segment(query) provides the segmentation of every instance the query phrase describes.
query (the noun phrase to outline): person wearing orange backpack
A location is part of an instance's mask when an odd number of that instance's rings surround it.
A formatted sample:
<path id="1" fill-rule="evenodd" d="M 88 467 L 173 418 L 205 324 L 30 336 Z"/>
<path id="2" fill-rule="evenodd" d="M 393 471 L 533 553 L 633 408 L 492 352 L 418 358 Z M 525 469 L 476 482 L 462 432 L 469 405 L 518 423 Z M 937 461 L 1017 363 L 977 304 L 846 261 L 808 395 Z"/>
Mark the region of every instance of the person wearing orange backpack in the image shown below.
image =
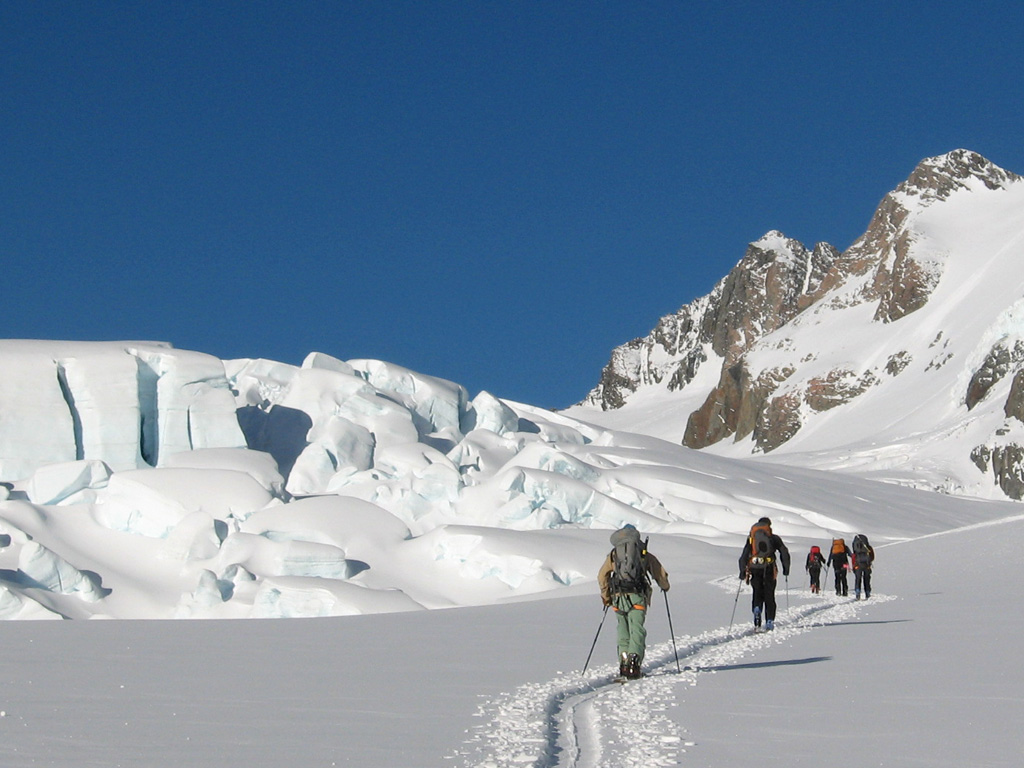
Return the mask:
<path id="1" fill-rule="evenodd" d="M 832 548 L 825 568 L 833 567 L 835 572 L 835 584 L 837 596 L 848 596 L 848 583 L 847 572 L 850 566 L 851 551 L 842 538 L 833 539 Z"/>
<path id="2" fill-rule="evenodd" d="M 763 615 L 766 631 L 773 630 L 777 607 L 775 597 L 778 569 L 778 560 L 781 559 L 783 574 L 787 578 L 790 570 L 790 554 L 782 539 L 771 531 L 771 520 L 763 516 L 751 529 L 747 541 L 739 559 L 740 579 L 746 579 L 753 589 L 752 607 L 755 627 L 760 627 Z"/>
<path id="3" fill-rule="evenodd" d="M 822 567 L 825 565 L 825 558 L 821 553 L 820 546 L 814 545 L 807 556 L 805 570 L 810 574 L 810 588 L 812 593 L 820 593 L 820 584 L 819 580 Z"/>

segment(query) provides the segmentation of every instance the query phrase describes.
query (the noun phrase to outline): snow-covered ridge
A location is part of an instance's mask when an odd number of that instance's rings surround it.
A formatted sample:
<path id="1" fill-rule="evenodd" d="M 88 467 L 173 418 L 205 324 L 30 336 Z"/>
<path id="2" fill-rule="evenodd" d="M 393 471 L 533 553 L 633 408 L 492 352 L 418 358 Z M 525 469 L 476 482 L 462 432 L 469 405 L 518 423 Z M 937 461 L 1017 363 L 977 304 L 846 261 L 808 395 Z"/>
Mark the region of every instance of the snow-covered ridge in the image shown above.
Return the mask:
<path id="1" fill-rule="evenodd" d="M 263 360 L 224 360 L 159 344 L 40 342 L 2 342 L 3 400 L 0 409 L 7 449 L 0 488 L 0 618 L 145 618 L 318 616 L 472 605 L 559 591 L 590 590 L 610 532 L 628 521 L 702 561 L 722 547 L 738 547 L 753 520 L 769 513 L 782 533 L 797 541 L 851 533 L 864 522 L 894 538 L 923 534 L 999 513 L 986 505 L 944 508 L 927 494 L 880 487 L 870 482 L 840 478 L 823 494 L 819 475 L 705 455 L 652 438 L 611 430 L 481 392 L 471 398 L 462 386 L 382 361 L 342 360 L 313 352 L 300 367 Z M 895 497 L 902 511 L 898 520 L 885 519 Z"/>
<path id="2" fill-rule="evenodd" d="M 1020 177 L 965 149 L 922 161 L 908 179 L 882 200 L 865 234 L 843 253 L 820 244 L 812 251 L 774 231 L 749 246 L 745 257 L 708 296 L 663 319 L 651 335 L 616 350 L 597 387 L 573 415 L 617 428 L 630 428 L 726 455 L 770 454 L 773 460 L 858 473 L 920 487 L 968 495 L 1024 497 L 1024 407 L 1024 380 L 1013 386 L 1024 365 L 1024 347 L 1014 317 L 1024 285 L 1019 266 L 1024 244 L 1024 187 Z M 663 329 L 682 317 L 697 330 L 682 347 L 667 348 Z"/>

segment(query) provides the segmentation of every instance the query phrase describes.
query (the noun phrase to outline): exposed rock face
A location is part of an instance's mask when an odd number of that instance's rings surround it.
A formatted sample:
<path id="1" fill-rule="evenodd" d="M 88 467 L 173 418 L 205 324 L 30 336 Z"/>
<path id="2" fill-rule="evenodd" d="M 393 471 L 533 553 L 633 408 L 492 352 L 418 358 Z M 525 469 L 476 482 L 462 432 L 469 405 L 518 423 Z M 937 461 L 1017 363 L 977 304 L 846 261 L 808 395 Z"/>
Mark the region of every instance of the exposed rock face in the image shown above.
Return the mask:
<path id="1" fill-rule="evenodd" d="M 769 396 L 796 370 L 792 366 L 764 371 L 753 380 L 743 361 L 723 369 L 719 383 L 700 408 L 691 415 L 683 439 L 683 444 L 692 448 L 703 448 L 729 436 L 742 439 L 755 432 Z M 761 434 L 771 430 L 771 424 L 761 424 Z M 773 442 L 775 438 L 765 438 L 765 442 Z"/>
<path id="2" fill-rule="evenodd" d="M 947 199 L 953 191 L 969 187 L 972 183 L 979 182 L 993 190 L 1004 187 L 1009 183 L 1021 179 L 1018 175 L 996 166 L 981 155 L 970 150 L 958 149 L 944 155 L 922 161 L 903 184 L 898 187 L 896 191 L 910 195 L 918 195 L 925 199 Z"/>
<path id="3" fill-rule="evenodd" d="M 826 376 L 813 378 L 807 382 L 804 397 L 805 402 L 815 411 L 820 412 L 845 404 L 866 391 L 879 380 L 873 371 L 868 371 L 859 376 L 851 370 L 833 370 Z"/>
<path id="4" fill-rule="evenodd" d="M 886 373 L 894 377 L 898 375 L 909 366 L 914 357 L 907 351 L 901 351 L 891 355 L 888 359 L 885 368 Z"/>
<path id="5" fill-rule="evenodd" d="M 776 332 L 801 323 L 804 313 L 817 317 L 831 310 L 845 310 L 867 305 L 876 324 L 894 324 L 925 307 L 941 281 L 948 254 L 931 246 L 914 224 L 921 212 L 962 189 L 1000 189 L 1021 179 L 972 152 L 960 150 L 922 161 L 908 178 L 880 202 L 865 233 L 843 253 L 823 242 L 812 250 L 774 230 L 748 246 L 743 258 L 709 294 L 661 320 L 651 334 L 616 349 L 598 384 L 583 403 L 609 409 L 622 407 L 638 389 L 655 385 L 674 391 L 690 386 L 703 365 L 719 367 L 718 380 L 686 422 L 683 444 L 700 449 L 726 439 L 752 439 L 754 450 L 771 451 L 792 438 L 811 415 L 843 406 L 884 381 L 900 375 L 914 360 L 909 351 L 888 352 L 875 367 L 862 371 L 839 367 L 827 373 L 799 374 L 803 364 L 813 359 L 815 353 L 780 364 L 779 355 L 764 357 L 765 350 L 783 350 L 787 339 Z M 995 349 L 971 381 L 965 400 L 969 408 L 981 400 L 993 385 L 1013 372 L 1024 359 L 1024 350 L 1012 344 Z M 941 347 L 928 365 L 936 370 L 947 363 L 951 355 Z M 1024 384 L 1020 388 L 1015 414 L 1024 414 Z"/>
<path id="6" fill-rule="evenodd" d="M 778 447 L 793 437 L 801 427 L 802 423 L 800 416 L 800 398 L 798 393 L 790 392 L 770 399 L 765 407 L 758 415 L 758 421 L 754 436 L 754 441 L 758 449 L 766 453 Z"/>
<path id="7" fill-rule="evenodd" d="M 991 350 L 980 367 L 971 378 L 965 398 L 965 404 L 969 410 L 974 408 L 985 396 L 994 385 L 1001 380 L 1024 359 L 1024 342 L 1018 340 L 1009 346 L 1004 343 L 996 344 Z M 1014 382 L 1016 384 L 1016 376 Z"/>
<path id="8" fill-rule="evenodd" d="M 773 231 L 750 245 L 741 261 L 720 284 L 720 299 L 704 317 L 714 352 L 724 359 L 724 365 L 731 365 L 757 340 L 791 320 L 800 310 L 800 298 L 810 291 L 813 276 L 826 274 L 836 250 L 824 243 L 811 253 L 799 242 Z"/>
<path id="9" fill-rule="evenodd" d="M 674 392 L 688 385 L 711 356 L 724 369 L 740 358 L 758 339 L 782 326 L 811 304 L 840 254 L 833 246 L 821 242 L 810 252 L 799 242 L 773 230 L 748 247 L 744 257 L 710 293 L 662 319 L 647 337 L 633 340 L 614 350 L 598 384 L 583 402 L 607 410 L 621 407 L 638 388 L 667 381 L 668 389 Z"/>
<path id="10" fill-rule="evenodd" d="M 603 370 L 598 384 L 583 402 L 599 406 L 606 411 L 624 406 L 628 396 L 639 388 L 657 384 L 667 380 L 669 389 L 673 391 L 685 387 L 694 377 L 707 356 L 704 350 L 711 339 L 705 330 L 707 309 L 716 298 L 715 293 L 684 306 L 674 314 L 663 317 L 648 337 L 635 339 L 615 349 L 609 362 Z"/>
<path id="11" fill-rule="evenodd" d="M 986 474 L 991 470 L 996 483 L 1007 497 L 1018 501 L 1024 499 L 1024 447 L 1014 443 L 993 447 L 985 445 L 976 447 L 971 454 L 971 458 L 981 471 Z"/>
<path id="12" fill-rule="evenodd" d="M 1009 418 L 1014 418 L 1024 423 L 1024 369 L 1017 372 L 1013 378 L 1010 391 L 1006 402 L 1004 406 L 1004 413 Z"/>

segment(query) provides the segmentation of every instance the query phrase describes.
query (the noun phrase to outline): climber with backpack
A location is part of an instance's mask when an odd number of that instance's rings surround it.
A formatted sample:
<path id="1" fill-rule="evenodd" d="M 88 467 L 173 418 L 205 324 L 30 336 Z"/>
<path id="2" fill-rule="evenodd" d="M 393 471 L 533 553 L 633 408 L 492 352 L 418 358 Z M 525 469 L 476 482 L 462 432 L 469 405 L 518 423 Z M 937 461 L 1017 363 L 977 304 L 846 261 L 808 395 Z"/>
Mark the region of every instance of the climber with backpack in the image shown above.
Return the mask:
<path id="1" fill-rule="evenodd" d="M 647 543 L 633 525 L 628 524 L 612 534 L 610 540 L 613 546 L 598 574 L 598 581 L 604 606 L 614 608 L 618 620 L 617 648 L 620 665 L 620 676 L 626 679 L 640 678 L 646 646 L 645 618 L 652 594 L 651 578 L 667 593 L 670 587 L 667 573 L 657 558 L 647 550 Z"/>
<path id="2" fill-rule="evenodd" d="M 805 570 L 809 573 L 810 579 L 810 586 L 811 592 L 815 594 L 820 593 L 820 575 L 822 567 L 825 565 L 825 558 L 821 553 L 820 546 L 814 545 L 811 548 L 806 560 Z"/>
<path id="3" fill-rule="evenodd" d="M 853 567 L 855 575 L 855 595 L 857 600 L 861 599 L 862 586 L 864 591 L 865 599 L 869 598 L 871 593 L 871 571 L 874 558 L 874 551 L 865 535 L 859 533 L 853 540 L 852 547 Z"/>
<path id="4" fill-rule="evenodd" d="M 781 558 L 783 576 L 788 577 L 790 569 L 790 553 L 780 537 L 772 532 L 770 518 L 763 517 L 752 526 L 744 548 L 739 559 L 740 574 L 739 578 L 748 582 L 753 589 L 752 607 L 755 627 L 761 627 L 763 614 L 766 630 L 773 630 L 776 611 L 775 591 L 778 573 L 778 562 Z"/>
<path id="5" fill-rule="evenodd" d="M 833 540 L 830 554 L 826 564 L 826 569 L 833 566 L 835 574 L 835 586 L 837 596 L 848 596 L 848 584 L 847 571 L 849 567 L 849 560 L 852 556 L 852 552 L 846 545 L 844 539 L 837 538 Z"/>

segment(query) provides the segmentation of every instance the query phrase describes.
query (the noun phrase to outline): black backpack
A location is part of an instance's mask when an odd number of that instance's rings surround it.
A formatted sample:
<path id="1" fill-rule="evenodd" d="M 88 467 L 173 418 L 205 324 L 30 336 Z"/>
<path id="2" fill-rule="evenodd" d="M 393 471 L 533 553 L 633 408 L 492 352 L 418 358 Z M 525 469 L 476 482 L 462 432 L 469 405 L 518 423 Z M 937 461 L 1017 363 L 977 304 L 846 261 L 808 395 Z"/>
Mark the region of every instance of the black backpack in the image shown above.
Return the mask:
<path id="1" fill-rule="evenodd" d="M 762 569 L 774 563 L 774 546 L 772 540 L 772 533 L 770 524 L 760 522 L 751 527 L 749 538 L 750 550 L 749 569 Z"/>
<path id="2" fill-rule="evenodd" d="M 855 564 L 860 568 L 869 566 L 871 562 L 871 552 L 867 537 L 862 534 L 858 534 L 854 539 L 852 545 L 852 551 L 855 557 Z"/>
<path id="3" fill-rule="evenodd" d="M 614 547 L 611 553 L 613 568 L 611 576 L 611 589 L 613 593 L 633 592 L 644 593 L 650 585 L 647 573 L 646 554 L 646 541 L 641 541 L 639 532 L 633 526 L 627 526 L 612 534 L 611 541 Z"/>

